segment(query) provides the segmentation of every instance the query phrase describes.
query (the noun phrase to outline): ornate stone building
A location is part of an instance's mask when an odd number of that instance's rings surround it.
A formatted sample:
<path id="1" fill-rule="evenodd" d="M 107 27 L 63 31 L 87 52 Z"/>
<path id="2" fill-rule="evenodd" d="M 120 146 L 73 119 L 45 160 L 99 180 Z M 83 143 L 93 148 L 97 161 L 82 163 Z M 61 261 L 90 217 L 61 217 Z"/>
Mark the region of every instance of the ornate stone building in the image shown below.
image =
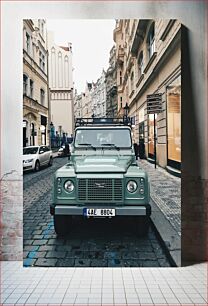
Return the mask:
<path id="1" fill-rule="evenodd" d="M 55 45 L 53 34 L 52 32 L 48 32 L 48 40 L 49 62 L 49 78 L 50 100 L 50 116 L 51 126 L 53 126 L 53 133 L 58 132 L 59 136 L 63 136 L 64 132 L 66 136 L 70 136 L 73 134 L 74 124 L 74 112 L 73 108 L 74 106 L 73 95 L 72 62 L 72 46 L 69 42 L 67 47 Z"/>
<path id="2" fill-rule="evenodd" d="M 85 118 L 91 118 L 93 113 L 92 110 L 92 83 L 88 83 L 87 81 L 85 91 L 86 92 L 82 93 L 82 117 Z"/>
<path id="3" fill-rule="evenodd" d="M 91 96 L 92 98 L 92 110 L 93 116 L 98 118 L 105 117 L 106 117 L 106 84 L 105 79 L 106 73 L 103 69 L 101 76 L 97 81 L 97 82 L 93 84 L 93 88 Z"/>
<path id="4" fill-rule="evenodd" d="M 138 144 L 144 142 L 146 157 L 151 161 L 155 159 L 154 150 L 154 115 L 147 113 L 147 95 L 158 93 L 162 93 L 162 112 L 155 115 L 157 145 L 156 143 L 157 159 L 157 163 L 168 170 L 173 171 L 179 175 L 181 166 L 181 40 L 181 23 L 177 20 L 166 20 L 160 19 L 154 20 L 134 19 L 117 20 L 116 27 L 114 31 L 114 39 L 116 46 L 117 79 L 118 93 L 118 112 L 122 117 L 123 113 L 123 108 L 126 104 L 129 108 L 129 115 L 135 124 L 133 131 L 134 139 Z"/>
<path id="5" fill-rule="evenodd" d="M 74 114 L 75 120 L 76 122 L 76 118 L 81 118 L 82 116 L 82 98 L 83 94 L 79 94 L 75 93 L 74 106 Z"/>
<path id="6" fill-rule="evenodd" d="M 117 84 L 116 65 L 116 49 L 114 45 L 110 51 L 109 66 L 108 70 L 107 68 L 106 77 L 106 116 L 110 118 L 116 118 L 117 116 L 117 110 L 118 106 L 117 97 Z"/>
<path id="7" fill-rule="evenodd" d="M 48 129 L 48 74 L 47 59 L 48 57 L 46 41 L 46 25 L 45 20 L 41 19 L 37 20 L 27 19 L 29 20 L 23 20 L 23 146 L 34 145 L 49 144 Z"/>

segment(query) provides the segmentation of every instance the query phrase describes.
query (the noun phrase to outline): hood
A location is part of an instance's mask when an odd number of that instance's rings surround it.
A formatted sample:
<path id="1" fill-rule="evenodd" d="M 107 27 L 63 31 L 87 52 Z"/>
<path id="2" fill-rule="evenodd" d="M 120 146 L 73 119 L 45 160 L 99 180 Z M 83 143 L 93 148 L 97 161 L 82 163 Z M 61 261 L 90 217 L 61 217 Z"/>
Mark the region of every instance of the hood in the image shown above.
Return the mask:
<path id="1" fill-rule="evenodd" d="M 76 173 L 106 173 L 110 172 L 117 173 L 125 173 L 127 170 L 130 164 L 131 164 L 132 158 L 131 156 L 121 156 L 123 157 L 115 156 L 87 156 L 89 157 L 84 157 L 75 159 L 74 164 Z"/>
<path id="2" fill-rule="evenodd" d="M 36 158 L 36 154 L 27 154 L 23 155 L 23 160 L 35 159 Z"/>

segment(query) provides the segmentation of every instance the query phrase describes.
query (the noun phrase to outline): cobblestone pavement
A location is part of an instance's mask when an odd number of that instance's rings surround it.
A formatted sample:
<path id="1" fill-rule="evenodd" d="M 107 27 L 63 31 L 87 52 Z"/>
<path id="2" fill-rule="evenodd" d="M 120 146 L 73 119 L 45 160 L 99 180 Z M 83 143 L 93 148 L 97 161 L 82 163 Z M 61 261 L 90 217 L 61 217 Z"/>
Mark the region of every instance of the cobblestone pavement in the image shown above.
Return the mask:
<path id="1" fill-rule="evenodd" d="M 146 170 L 149 176 L 151 188 L 150 190 L 152 199 L 163 213 L 175 229 L 180 236 L 181 234 L 181 179 L 170 174 L 165 170 L 159 166 L 155 169 L 153 164 L 150 163 L 145 160 L 140 160 L 139 165 L 145 170 Z"/>
<path id="2" fill-rule="evenodd" d="M 33 172 L 24 174 L 24 266 L 46 266 L 85 267 L 89 266 L 98 267 L 143 267 L 170 266 L 168 261 L 152 229 L 151 228 L 147 238 L 140 238 L 135 234 L 133 226 L 135 221 L 131 218 L 117 219 L 94 219 L 86 220 L 80 219 L 74 221 L 74 225 L 69 235 L 63 238 L 57 237 L 54 231 L 53 220 L 49 212 L 49 205 L 51 201 L 52 180 L 54 171 L 63 165 L 67 162 L 67 158 L 56 158 L 52 167 L 43 169 L 35 173 Z"/>

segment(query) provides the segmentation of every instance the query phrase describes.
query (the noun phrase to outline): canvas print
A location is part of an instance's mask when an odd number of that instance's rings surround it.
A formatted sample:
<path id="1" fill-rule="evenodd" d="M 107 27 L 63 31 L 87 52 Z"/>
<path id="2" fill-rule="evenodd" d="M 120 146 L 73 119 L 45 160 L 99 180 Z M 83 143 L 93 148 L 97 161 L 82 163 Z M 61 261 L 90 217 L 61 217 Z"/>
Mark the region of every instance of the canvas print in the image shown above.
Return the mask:
<path id="1" fill-rule="evenodd" d="M 163 267 L 180 266 L 181 220 L 181 50 L 181 24 L 178 20 L 168 19 L 111 19 L 68 20 L 24 19 L 23 24 L 23 180 L 24 185 L 23 246 L 23 266 L 28 267 Z"/>

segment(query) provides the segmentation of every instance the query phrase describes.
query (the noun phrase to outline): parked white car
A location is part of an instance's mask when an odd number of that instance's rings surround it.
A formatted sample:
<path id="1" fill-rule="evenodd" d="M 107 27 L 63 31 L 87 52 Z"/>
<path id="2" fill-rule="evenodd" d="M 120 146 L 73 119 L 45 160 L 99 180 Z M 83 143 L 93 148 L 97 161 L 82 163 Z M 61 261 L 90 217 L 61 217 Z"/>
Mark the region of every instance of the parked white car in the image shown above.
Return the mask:
<path id="1" fill-rule="evenodd" d="M 23 148 L 23 170 L 32 170 L 39 171 L 41 166 L 42 166 L 46 165 L 51 166 L 53 162 L 53 157 L 52 152 L 48 146 L 29 146 Z"/>
<path id="2" fill-rule="evenodd" d="M 65 144 L 61 146 L 58 151 L 58 156 L 61 157 L 65 157 L 70 155 L 71 149 L 71 144 L 68 144 L 69 147 L 68 148 L 69 150 L 68 155 L 65 149 Z"/>

